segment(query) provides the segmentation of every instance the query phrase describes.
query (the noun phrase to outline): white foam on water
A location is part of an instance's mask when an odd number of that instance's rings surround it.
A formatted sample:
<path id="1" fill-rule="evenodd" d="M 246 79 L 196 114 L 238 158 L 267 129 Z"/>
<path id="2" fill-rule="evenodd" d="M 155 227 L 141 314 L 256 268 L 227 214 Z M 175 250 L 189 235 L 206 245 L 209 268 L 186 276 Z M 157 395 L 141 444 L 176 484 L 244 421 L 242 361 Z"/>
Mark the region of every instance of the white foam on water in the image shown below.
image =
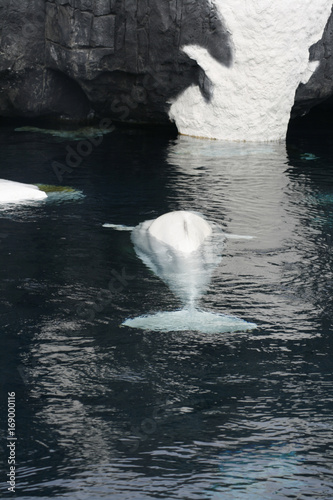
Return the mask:
<path id="1" fill-rule="evenodd" d="M 257 328 L 256 324 L 245 321 L 234 316 L 218 313 L 214 313 L 207 311 L 203 311 L 199 309 L 187 308 L 175 311 L 160 312 L 150 315 L 145 315 L 125 320 L 121 325 L 139 329 L 165 332 L 176 331 L 194 331 L 202 333 L 220 333 L 243 332 Z"/>

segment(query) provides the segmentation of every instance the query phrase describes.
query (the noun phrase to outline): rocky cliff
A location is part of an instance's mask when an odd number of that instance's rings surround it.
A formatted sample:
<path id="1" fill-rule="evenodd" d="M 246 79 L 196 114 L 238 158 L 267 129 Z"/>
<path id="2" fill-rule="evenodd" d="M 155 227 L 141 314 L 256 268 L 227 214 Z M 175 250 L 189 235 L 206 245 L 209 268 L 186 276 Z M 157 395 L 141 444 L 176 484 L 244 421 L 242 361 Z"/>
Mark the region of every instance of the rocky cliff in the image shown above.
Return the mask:
<path id="1" fill-rule="evenodd" d="M 184 44 L 195 43 L 207 48 L 210 54 L 222 64 L 229 65 L 231 57 L 228 35 L 215 9 L 208 0 L 203 0 L 198 6 L 195 1 L 163 0 L 31 0 L 27 1 L 3 0 L 0 7 L 1 37 L 0 72 L 1 83 L 0 114 L 4 116 L 36 116 L 53 114 L 74 119 L 82 119 L 90 114 L 109 115 L 116 119 L 140 122 L 164 123 L 168 121 L 167 111 L 170 99 L 192 84 L 199 86 L 205 99 L 209 99 L 210 92 L 209 83 L 203 70 L 180 49 Z"/>
<path id="2" fill-rule="evenodd" d="M 115 120 L 163 124 L 169 121 L 170 104 L 189 87 L 196 85 L 204 102 L 210 102 L 215 87 L 204 67 L 181 49 L 186 46 L 194 46 L 204 49 L 221 67 L 228 68 L 232 66 L 234 57 L 232 37 L 216 4 L 208 0 L 111 0 L 2 0 L 0 7 L 0 115 L 7 117 L 26 117 L 53 116 L 74 120 L 83 120 L 89 117 L 109 116 Z M 321 40 L 310 49 L 310 57 L 321 60 L 319 67 L 308 82 L 297 89 L 293 111 L 295 115 L 304 113 L 312 106 L 333 94 L 333 72 L 332 49 L 333 44 L 332 21 L 330 17 Z"/>

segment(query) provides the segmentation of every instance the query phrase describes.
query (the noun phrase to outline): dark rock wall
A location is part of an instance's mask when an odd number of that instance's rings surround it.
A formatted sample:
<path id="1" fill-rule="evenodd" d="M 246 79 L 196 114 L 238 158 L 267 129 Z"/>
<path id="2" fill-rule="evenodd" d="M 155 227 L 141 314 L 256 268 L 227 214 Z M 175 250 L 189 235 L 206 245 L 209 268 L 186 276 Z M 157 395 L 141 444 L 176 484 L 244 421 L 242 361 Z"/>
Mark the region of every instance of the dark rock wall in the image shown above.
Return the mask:
<path id="1" fill-rule="evenodd" d="M 211 84 L 198 64 L 180 51 L 183 44 L 194 43 L 204 46 L 222 64 L 230 65 L 231 55 L 228 35 L 215 9 L 208 0 L 203 0 L 199 5 L 193 0 L 120 0 L 3 0 L 0 9 L 1 25 L 0 82 L 0 115 L 5 116 L 28 116 L 55 115 L 77 120 L 94 115 L 110 115 L 115 119 L 140 122 L 167 123 L 168 100 L 192 84 L 199 85 L 205 98 L 209 100 Z"/>
<path id="2" fill-rule="evenodd" d="M 296 92 L 295 100 L 295 104 L 292 111 L 291 116 L 294 117 L 307 113 L 313 106 L 325 100 L 333 95 L 333 14 L 331 14 L 324 31 L 322 39 L 310 48 L 309 55 L 310 60 L 315 60 L 320 61 L 320 65 L 306 84 L 300 84 Z"/>
<path id="3" fill-rule="evenodd" d="M 11 0 L 2 0 L 0 19 L 1 50 L 0 55 L 0 115 L 5 116 L 22 116 L 61 115 L 68 116 L 74 119 L 81 119 L 89 113 L 90 106 L 89 101 L 79 84 L 65 74 L 47 67 L 45 63 L 46 55 L 45 25 L 46 13 L 44 0 L 33 0 L 18 2 Z"/>
<path id="4" fill-rule="evenodd" d="M 180 49 L 185 44 L 196 44 L 205 47 L 213 57 L 223 65 L 230 65 L 232 61 L 232 52 L 228 33 L 213 4 L 207 0 L 0 0 L 0 116 L 36 117 L 50 115 L 75 120 L 83 120 L 89 117 L 109 116 L 116 120 L 152 123 L 168 123 L 169 101 L 192 84 L 198 85 L 205 99 L 210 100 L 211 84 L 203 70 Z M 319 101 L 333 94 L 332 19 L 328 23 L 322 40 L 311 49 L 311 57 L 320 57 L 321 65 L 308 84 L 298 87 L 293 114 L 301 114 Z"/>

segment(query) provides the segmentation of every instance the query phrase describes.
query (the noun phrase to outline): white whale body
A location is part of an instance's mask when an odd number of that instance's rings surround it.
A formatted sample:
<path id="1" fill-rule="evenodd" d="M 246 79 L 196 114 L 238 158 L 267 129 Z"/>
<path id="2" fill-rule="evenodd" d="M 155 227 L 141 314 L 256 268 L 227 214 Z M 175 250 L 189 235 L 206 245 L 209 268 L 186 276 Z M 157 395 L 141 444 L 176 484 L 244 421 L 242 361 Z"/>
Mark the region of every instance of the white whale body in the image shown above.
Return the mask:
<path id="1" fill-rule="evenodd" d="M 168 285 L 172 292 L 181 300 L 184 305 L 192 305 L 205 291 L 210 282 L 212 272 L 221 260 L 223 246 L 225 238 L 222 231 L 218 231 L 213 235 L 212 227 L 201 217 L 194 213 L 186 211 L 175 211 L 163 215 L 154 220 L 145 221 L 134 228 L 131 236 L 136 253 L 149 268 Z"/>
<path id="2" fill-rule="evenodd" d="M 214 224 L 210 224 L 198 214 L 187 211 L 175 211 L 163 215 L 153 220 L 146 221 L 133 228 L 127 228 L 132 231 L 131 237 L 136 254 L 153 272 L 167 284 L 170 289 L 183 303 L 183 309 L 178 311 L 164 312 L 127 319 L 123 324 L 130 327 L 160 331 L 173 331 L 193 330 L 205 333 L 241 331 L 252 329 L 257 326 L 232 316 L 202 311 L 196 305 L 199 298 L 203 295 L 210 284 L 212 273 L 221 260 L 224 243 L 226 236 L 220 227 Z M 115 224 L 104 224 L 104 227 L 118 228 Z M 119 226 L 119 230 L 124 230 L 125 226 Z"/>
<path id="3" fill-rule="evenodd" d="M 178 211 L 165 214 L 152 221 L 147 230 L 150 235 L 154 237 L 173 248 L 177 251 L 185 253 L 189 253 L 197 250 L 207 237 L 212 234 L 212 228 L 203 218 L 194 213 L 186 211 Z"/>
<path id="4" fill-rule="evenodd" d="M 8 180 L 0 179 L 0 204 L 9 203 L 19 203 L 24 201 L 41 200 L 47 198 L 47 194 L 39 189 L 38 186 Z"/>

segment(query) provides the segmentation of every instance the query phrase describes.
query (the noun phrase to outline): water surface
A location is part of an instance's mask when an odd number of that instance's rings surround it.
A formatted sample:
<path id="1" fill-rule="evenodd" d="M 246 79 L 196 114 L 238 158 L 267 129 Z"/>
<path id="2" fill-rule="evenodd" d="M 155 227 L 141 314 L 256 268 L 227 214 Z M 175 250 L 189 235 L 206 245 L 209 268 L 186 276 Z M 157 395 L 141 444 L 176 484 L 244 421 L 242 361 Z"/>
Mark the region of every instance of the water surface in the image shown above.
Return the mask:
<path id="1" fill-rule="evenodd" d="M 332 326 L 333 248 L 333 182 L 332 143 L 329 137 L 318 140 L 294 139 L 287 144 L 233 144 L 125 130 L 108 134 L 72 172 L 65 172 L 62 183 L 85 195 L 66 199 L 55 196 L 45 202 L 11 208 L 0 207 L 0 245 L 2 409 L 7 407 L 7 392 L 15 391 L 17 418 L 17 498 L 104 498 L 145 500 L 152 499 L 330 499 L 333 495 L 333 397 Z M 136 256 L 128 233 L 102 228 L 105 222 L 132 226 L 171 210 L 196 210 L 229 233 L 252 235 L 253 240 L 228 240 L 207 292 L 199 299 L 202 310 L 234 315 L 259 326 L 248 332 L 203 334 L 197 331 L 145 331 L 120 326 L 125 319 L 143 314 L 177 310 L 181 304 L 168 288 Z M 60 184 L 52 165 L 54 161 L 64 164 L 69 145 L 76 151 L 78 140 L 9 128 L 1 130 L 0 177 L 27 183 Z M 11 496 L 6 490 L 6 410 L 1 411 L 2 444 L 2 497 Z"/>

